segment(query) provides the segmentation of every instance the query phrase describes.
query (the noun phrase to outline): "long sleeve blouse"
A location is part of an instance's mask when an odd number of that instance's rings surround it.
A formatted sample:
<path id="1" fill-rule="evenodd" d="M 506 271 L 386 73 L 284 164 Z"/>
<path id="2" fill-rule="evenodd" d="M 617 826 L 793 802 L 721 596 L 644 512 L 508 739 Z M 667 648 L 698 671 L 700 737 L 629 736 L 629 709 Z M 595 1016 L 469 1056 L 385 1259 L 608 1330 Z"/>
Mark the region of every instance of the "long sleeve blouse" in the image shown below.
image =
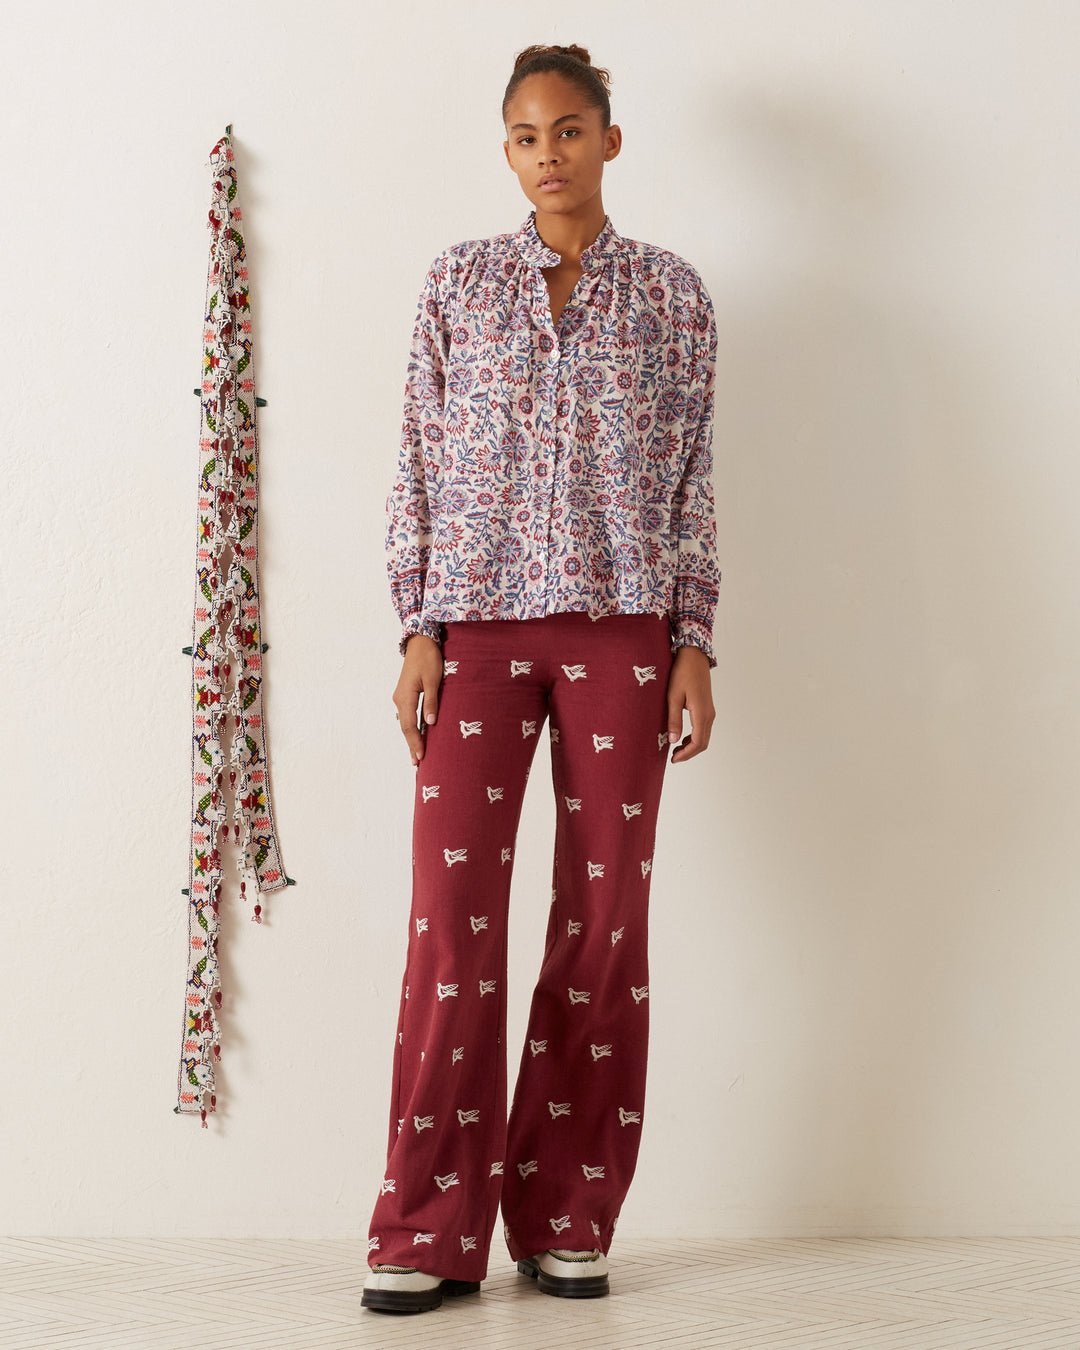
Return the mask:
<path id="1" fill-rule="evenodd" d="M 697 645 L 715 667 L 711 633 L 719 580 L 711 467 L 711 441 L 717 336 L 712 302 L 695 267 L 671 251 L 620 236 L 608 216 L 598 237 L 580 254 L 583 273 L 555 324 L 543 272 L 562 260 L 540 240 L 532 211 L 517 231 L 453 245 L 432 261 L 421 291 L 409 357 L 397 477 L 387 499 L 387 565 L 394 604 L 402 624 L 401 649 L 413 633 L 441 640 L 444 621 L 542 617 L 557 612 L 668 614 L 674 646 Z"/>

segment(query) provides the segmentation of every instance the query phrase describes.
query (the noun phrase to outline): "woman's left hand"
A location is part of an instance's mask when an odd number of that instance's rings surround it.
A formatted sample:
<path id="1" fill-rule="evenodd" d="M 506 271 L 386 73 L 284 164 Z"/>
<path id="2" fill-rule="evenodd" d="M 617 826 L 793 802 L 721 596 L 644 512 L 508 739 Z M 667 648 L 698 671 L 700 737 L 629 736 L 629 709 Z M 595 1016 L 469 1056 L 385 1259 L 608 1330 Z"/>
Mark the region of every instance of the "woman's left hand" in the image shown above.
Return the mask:
<path id="1" fill-rule="evenodd" d="M 711 686 L 711 672 L 708 657 L 699 647 L 681 646 L 676 651 L 667 686 L 668 725 L 669 741 L 673 745 L 682 736 L 684 708 L 689 715 L 691 731 L 676 747 L 671 758 L 672 763 L 688 760 L 707 748 L 715 715 Z"/>

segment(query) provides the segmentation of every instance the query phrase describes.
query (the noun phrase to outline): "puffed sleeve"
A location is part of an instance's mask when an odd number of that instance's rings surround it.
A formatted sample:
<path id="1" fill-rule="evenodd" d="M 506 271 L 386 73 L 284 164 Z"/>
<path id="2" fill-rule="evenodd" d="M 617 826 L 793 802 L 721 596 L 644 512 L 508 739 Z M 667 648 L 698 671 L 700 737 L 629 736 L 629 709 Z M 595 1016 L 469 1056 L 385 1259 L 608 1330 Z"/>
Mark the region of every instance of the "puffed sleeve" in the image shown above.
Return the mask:
<path id="1" fill-rule="evenodd" d="M 711 449 L 717 341 L 717 333 L 712 302 L 699 276 L 691 342 L 691 356 L 683 439 L 685 470 L 673 500 L 672 540 L 677 560 L 675 586 L 671 617 L 674 648 L 690 644 L 704 650 L 712 668 L 717 664 L 712 647 L 712 632 L 720 578 L 716 552 L 715 502 L 711 478 L 712 464 Z"/>
<path id="2" fill-rule="evenodd" d="M 442 626 L 423 617 L 424 590 L 432 539 L 429 493 L 437 487 L 444 430 L 445 371 L 450 339 L 443 296 L 449 268 L 447 256 L 441 255 L 430 265 L 420 294 L 407 367 L 401 440 L 395 481 L 386 501 L 386 564 L 390 582 L 392 601 L 402 625 L 400 649 L 403 654 L 408 637 L 420 633 L 441 642 Z"/>

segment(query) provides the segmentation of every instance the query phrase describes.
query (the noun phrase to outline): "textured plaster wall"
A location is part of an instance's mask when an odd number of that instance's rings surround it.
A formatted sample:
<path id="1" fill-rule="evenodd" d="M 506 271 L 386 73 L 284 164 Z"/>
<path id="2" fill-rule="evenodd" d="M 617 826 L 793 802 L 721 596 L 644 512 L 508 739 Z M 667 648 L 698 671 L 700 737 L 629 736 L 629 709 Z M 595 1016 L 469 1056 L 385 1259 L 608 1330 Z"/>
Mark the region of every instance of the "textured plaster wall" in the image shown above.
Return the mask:
<path id="1" fill-rule="evenodd" d="M 1048 0 L 771 0 L 549 5 L 540 20 L 496 2 L 226 6 L 45 3 L 12 7 L 0 56 L 2 396 L 4 1092 L 0 1096 L 0 1226 L 15 1234 L 362 1235 L 379 1176 L 408 897 L 411 773 L 388 701 L 399 663 L 381 556 L 383 504 L 396 451 L 406 350 L 423 269 L 451 241 L 517 227 L 529 207 L 502 160 L 499 102 L 513 53 L 533 40 L 584 41 L 611 70 L 626 149 L 605 174 L 605 204 L 621 232 L 683 252 L 705 275 L 722 335 L 715 444 L 722 583 L 714 743 L 707 756 L 670 771 L 655 861 L 651 1091 L 638 1179 L 623 1215 L 623 1234 L 1060 1233 L 1080 1231 L 1078 538 L 1077 6 Z M 222 1109 L 209 1132 L 171 1114 L 183 995 L 190 641 L 201 311 L 206 254 L 207 152 L 232 120 L 254 284 L 263 461 L 263 587 L 272 765 L 284 861 L 299 885 L 271 901 L 261 929 L 237 911 L 225 924 Z M 512 1064 L 540 952 L 548 892 L 551 810 L 543 760 L 534 769 L 517 859 L 512 940 Z"/>

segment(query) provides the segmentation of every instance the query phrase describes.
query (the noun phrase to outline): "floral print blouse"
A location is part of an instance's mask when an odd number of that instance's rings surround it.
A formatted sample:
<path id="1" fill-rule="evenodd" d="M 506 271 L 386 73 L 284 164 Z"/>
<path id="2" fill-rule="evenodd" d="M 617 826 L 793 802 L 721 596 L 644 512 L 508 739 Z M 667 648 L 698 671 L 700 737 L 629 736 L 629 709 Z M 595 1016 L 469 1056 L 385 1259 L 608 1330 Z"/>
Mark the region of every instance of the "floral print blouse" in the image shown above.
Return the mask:
<path id="1" fill-rule="evenodd" d="M 542 617 L 557 612 L 668 614 L 674 646 L 697 645 L 715 666 L 711 639 L 718 586 L 711 441 L 717 335 L 711 300 L 696 269 L 675 253 L 618 235 L 608 215 L 599 236 L 581 254 L 582 275 L 555 324 L 543 269 L 562 261 L 537 235 L 534 210 L 516 232 L 457 243 L 433 260 L 421 291 L 408 366 L 399 465 L 387 503 L 387 564 L 394 604 L 402 624 L 401 651 L 413 633 L 441 640 L 443 621 Z"/>

